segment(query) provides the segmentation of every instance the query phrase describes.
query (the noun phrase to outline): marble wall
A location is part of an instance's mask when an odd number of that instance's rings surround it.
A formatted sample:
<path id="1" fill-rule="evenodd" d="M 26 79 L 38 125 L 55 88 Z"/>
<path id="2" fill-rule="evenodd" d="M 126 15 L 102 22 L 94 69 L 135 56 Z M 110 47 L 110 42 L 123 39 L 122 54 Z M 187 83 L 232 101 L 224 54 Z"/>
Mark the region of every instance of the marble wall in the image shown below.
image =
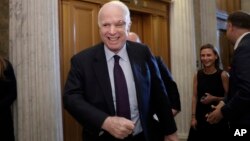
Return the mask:
<path id="1" fill-rule="evenodd" d="M 59 45 L 59 4 L 58 0 L 9 0 L 9 59 L 12 63 L 16 75 L 17 83 L 17 100 L 13 107 L 14 111 L 15 131 L 16 139 L 19 141 L 63 141 L 62 112 L 61 93 Z"/>
<path id="2" fill-rule="evenodd" d="M 250 1 L 248 0 L 241 0 L 241 9 L 249 13 L 250 13 Z"/>
<path id="3" fill-rule="evenodd" d="M 180 93 L 181 105 L 182 109 L 180 113 L 176 116 L 176 120 L 178 131 L 179 138 L 182 140 L 186 140 L 189 130 L 190 126 L 191 110 L 192 88 L 193 75 L 196 69 L 195 60 L 196 60 L 195 49 L 195 37 L 194 10 L 193 0 L 176 0 L 171 4 L 170 13 L 170 18 L 171 16 L 170 23 L 170 39 L 171 53 L 170 51 L 171 59 L 171 64 L 172 74 L 178 86 L 178 89 Z"/>

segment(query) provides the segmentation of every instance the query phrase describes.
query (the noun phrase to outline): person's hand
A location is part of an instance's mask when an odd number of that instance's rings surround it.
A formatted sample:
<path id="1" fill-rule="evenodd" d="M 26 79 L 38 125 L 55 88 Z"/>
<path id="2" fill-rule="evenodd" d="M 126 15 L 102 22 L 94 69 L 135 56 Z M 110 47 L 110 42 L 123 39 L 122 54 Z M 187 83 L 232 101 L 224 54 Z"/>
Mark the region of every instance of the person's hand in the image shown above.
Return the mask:
<path id="1" fill-rule="evenodd" d="M 196 129 L 197 123 L 197 121 L 195 117 L 192 117 L 191 122 L 191 127 L 194 129 Z"/>
<path id="2" fill-rule="evenodd" d="M 179 113 L 179 111 L 175 109 L 172 108 L 171 111 L 172 109 L 172 113 L 174 117 Z"/>
<path id="3" fill-rule="evenodd" d="M 164 141 L 179 141 L 176 131 L 175 133 L 168 135 L 164 137 Z"/>
<path id="4" fill-rule="evenodd" d="M 209 93 L 205 93 L 205 95 L 201 98 L 200 102 L 204 104 L 208 104 L 214 101 L 214 96 Z"/>
<path id="5" fill-rule="evenodd" d="M 212 105 L 212 109 L 214 109 L 213 112 L 209 113 L 206 115 L 207 119 L 207 122 L 211 123 L 209 124 L 214 124 L 219 122 L 223 117 L 222 113 L 221 112 L 221 108 L 226 104 L 222 101 L 220 101 L 220 103 L 216 106 Z"/>
<path id="6" fill-rule="evenodd" d="M 102 126 L 102 128 L 108 132 L 115 137 L 119 139 L 123 139 L 132 133 L 135 126 L 134 127 L 134 122 L 132 122 L 132 121 L 122 117 L 116 117 L 118 116 L 110 117 L 112 116 L 108 117 L 107 117 L 104 122 Z"/>

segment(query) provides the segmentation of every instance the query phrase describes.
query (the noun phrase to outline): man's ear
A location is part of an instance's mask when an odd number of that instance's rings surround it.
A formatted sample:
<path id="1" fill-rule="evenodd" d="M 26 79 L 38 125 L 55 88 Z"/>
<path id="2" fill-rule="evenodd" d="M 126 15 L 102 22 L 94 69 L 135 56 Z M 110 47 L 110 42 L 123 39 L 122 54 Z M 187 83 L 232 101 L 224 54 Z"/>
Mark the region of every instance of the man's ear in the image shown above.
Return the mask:
<path id="1" fill-rule="evenodd" d="M 229 30 L 233 30 L 234 27 L 231 22 L 229 22 L 227 23 L 227 27 Z"/>

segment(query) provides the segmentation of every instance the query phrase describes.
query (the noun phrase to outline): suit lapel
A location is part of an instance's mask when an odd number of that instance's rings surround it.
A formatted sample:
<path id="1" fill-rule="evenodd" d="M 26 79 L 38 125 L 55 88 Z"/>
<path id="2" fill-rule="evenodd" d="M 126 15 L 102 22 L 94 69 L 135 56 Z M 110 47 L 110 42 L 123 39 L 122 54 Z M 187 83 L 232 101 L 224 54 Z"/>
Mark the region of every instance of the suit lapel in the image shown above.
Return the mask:
<path id="1" fill-rule="evenodd" d="M 100 45 L 95 57 L 94 58 L 94 63 L 93 65 L 97 80 L 100 85 L 104 95 L 106 103 L 107 103 L 109 110 L 113 116 L 114 115 L 115 115 L 114 105 L 113 100 L 112 93 L 111 84 L 109 76 L 107 64 L 105 55 L 104 51 L 104 47 L 102 43 L 101 45 Z"/>
<path id="2" fill-rule="evenodd" d="M 129 58 L 133 74 L 135 83 L 136 92 L 137 96 L 137 100 L 139 108 L 140 110 L 142 105 L 143 105 L 142 102 L 141 98 L 142 98 L 140 87 L 141 87 L 140 81 L 141 80 L 137 77 L 141 75 L 141 67 L 139 61 L 140 59 L 138 57 L 139 53 L 132 49 L 134 47 L 128 43 L 130 42 L 127 42 L 127 51 Z"/>
<path id="3" fill-rule="evenodd" d="M 141 46 L 127 41 L 127 50 L 129 58 L 131 65 L 135 83 L 137 98 L 138 105 L 139 109 L 139 111 L 145 114 L 144 116 L 145 116 L 148 114 L 143 112 L 148 111 L 150 98 L 150 74 L 148 66 L 145 62 L 145 53 L 141 47 Z"/>

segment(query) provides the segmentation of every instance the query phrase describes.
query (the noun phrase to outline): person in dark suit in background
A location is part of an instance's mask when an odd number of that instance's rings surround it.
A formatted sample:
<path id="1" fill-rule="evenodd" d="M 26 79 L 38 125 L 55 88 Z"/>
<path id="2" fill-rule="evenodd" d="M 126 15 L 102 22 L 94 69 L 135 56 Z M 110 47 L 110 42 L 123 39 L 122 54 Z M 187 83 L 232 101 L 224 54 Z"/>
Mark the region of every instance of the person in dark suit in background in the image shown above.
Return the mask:
<path id="1" fill-rule="evenodd" d="M 13 141 L 15 140 L 14 133 L 13 121 L 11 107 L 12 104 L 16 98 L 17 97 L 16 80 L 13 68 L 10 62 L 6 59 L 4 59 L 1 55 L 0 58 L 0 140 L 7 141 Z"/>
<path id="2" fill-rule="evenodd" d="M 170 100 L 172 112 L 175 117 L 181 110 L 181 107 L 180 96 L 176 82 L 173 80 L 172 75 L 169 70 L 168 68 L 163 62 L 162 58 L 159 56 L 155 56 L 159 70 L 160 70 L 161 77 L 163 81 L 168 95 Z M 141 43 L 141 41 L 138 35 L 134 32 L 129 32 L 128 39 L 128 40 L 136 42 Z"/>
<path id="3" fill-rule="evenodd" d="M 98 14 L 98 23 L 100 31 L 100 35 L 103 42 L 78 53 L 71 58 L 71 66 L 64 89 L 63 103 L 66 109 L 83 127 L 83 141 L 117 141 L 121 140 L 128 141 L 155 141 L 155 134 L 160 130 L 165 134 L 164 141 L 177 141 L 178 139 L 176 132 L 177 128 L 172 114 L 170 105 L 155 59 L 146 45 L 128 41 L 127 38 L 131 23 L 129 9 L 125 4 L 119 1 L 110 1 L 102 6 Z M 117 97 L 121 94 L 118 88 L 119 83 L 116 81 L 117 71 L 113 71 L 117 66 L 118 61 L 124 74 L 126 80 L 123 84 L 123 92 L 128 96 L 129 102 L 129 106 L 122 107 L 127 113 L 125 117 L 120 111 L 121 109 L 120 104 L 127 100 L 120 101 Z M 153 113 L 158 116 L 160 124 L 159 130 L 153 129 Z"/>
<path id="4" fill-rule="evenodd" d="M 249 66 L 250 58 L 250 14 L 240 11 L 229 14 L 227 21 L 227 31 L 226 33 L 227 37 L 232 44 L 234 44 L 234 53 L 232 59 L 231 65 L 230 66 L 231 68 L 229 72 L 230 77 L 229 78 L 229 91 L 227 97 L 216 106 L 214 107 L 214 111 L 207 115 L 207 121 L 212 124 L 218 123 L 222 119 L 224 118 L 229 120 L 229 124 L 231 129 L 235 131 L 234 129 L 240 129 L 246 127 L 250 129 L 250 64 Z M 247 134 L 250 134 L 249 130 Z"/>
<path id="5" fill-rule="evenodd" d="M 155 56 L 160 72 L 161 76 L 165 86 L 167 92 L 170 100 L 172 112 L 175 117 L 181 110 L 181 107 L 180 96 L 176 82 L 173 80 L 172 75 L 169 70 L 168 68 L 163 62 L 162 58 L 159 56 Z"/>
<path id="6" fill-rule="evenodd" d="M 141 41 L 139 35 L 134 32 L 129 32 L 128 35 L 127 40 L 139 43 L 141 43 Z"/>

